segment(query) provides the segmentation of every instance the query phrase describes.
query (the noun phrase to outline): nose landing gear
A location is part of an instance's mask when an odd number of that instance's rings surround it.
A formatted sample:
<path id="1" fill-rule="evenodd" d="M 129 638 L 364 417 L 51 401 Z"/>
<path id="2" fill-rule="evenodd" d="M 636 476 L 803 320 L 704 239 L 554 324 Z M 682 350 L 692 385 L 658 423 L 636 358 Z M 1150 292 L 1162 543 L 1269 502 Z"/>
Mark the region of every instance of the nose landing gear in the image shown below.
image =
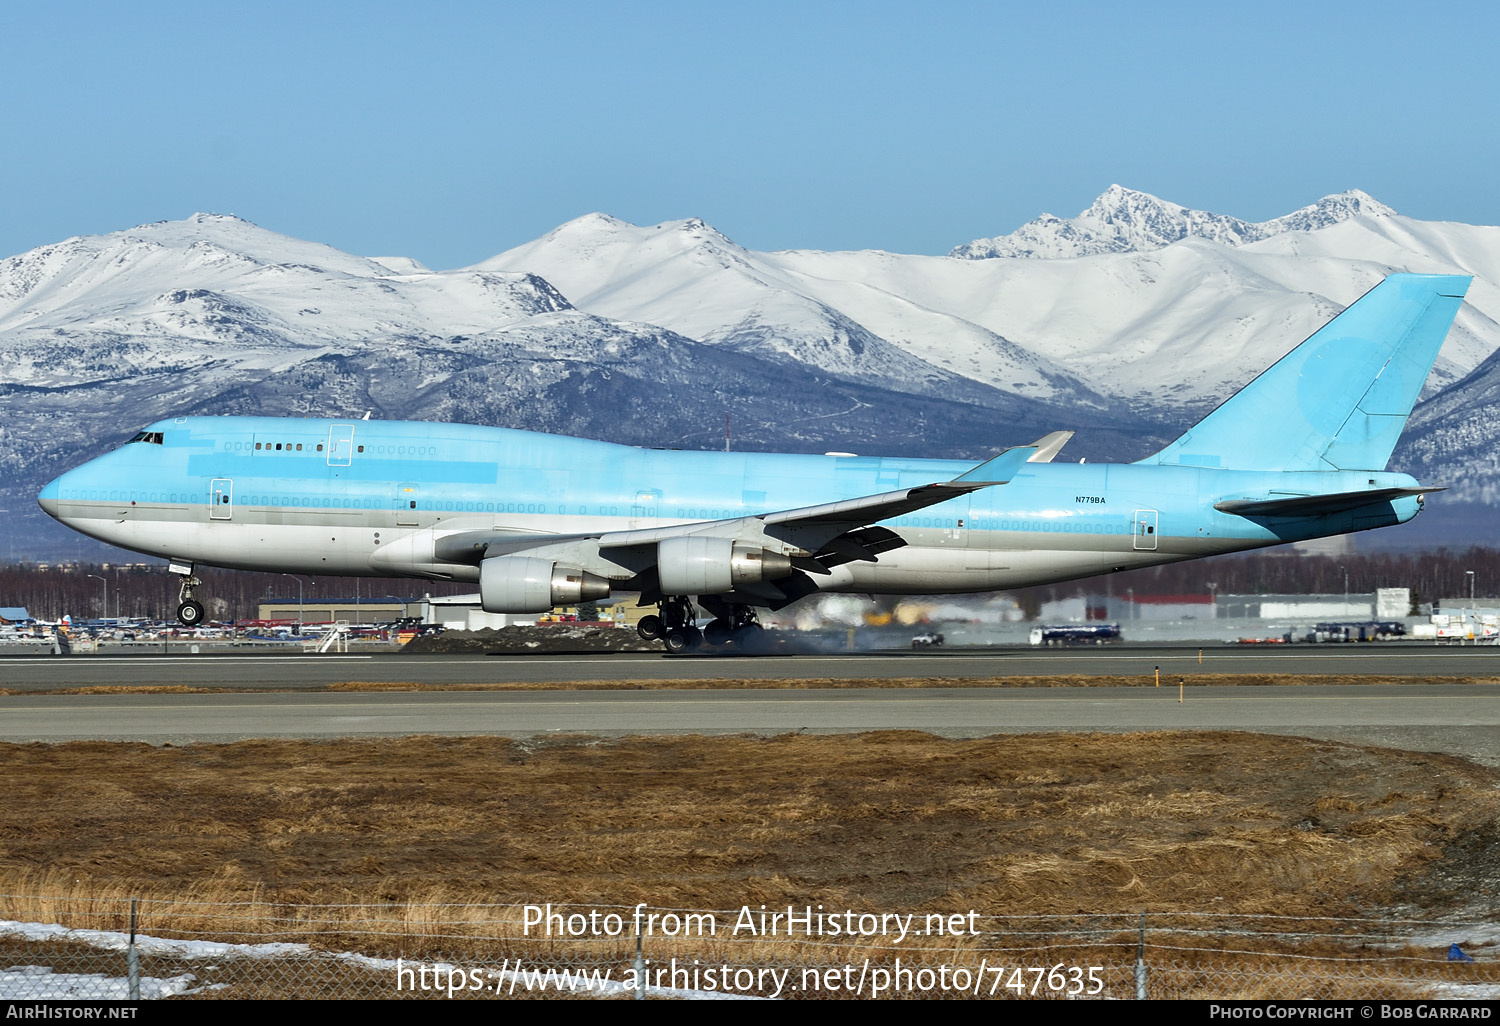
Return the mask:
<path id="1" fill-rule="evenodd" d="M 179 604 L 176 610 L 176 617 L 184 626 L 195 627 L 203 622 L 205 615 L 205 607 L 193 598 L 194 588 L 203 582 L 193 574 L 193 566 L 174 563 L 169 564 L 170 572 L 182 578 L 179 590 Z"/>

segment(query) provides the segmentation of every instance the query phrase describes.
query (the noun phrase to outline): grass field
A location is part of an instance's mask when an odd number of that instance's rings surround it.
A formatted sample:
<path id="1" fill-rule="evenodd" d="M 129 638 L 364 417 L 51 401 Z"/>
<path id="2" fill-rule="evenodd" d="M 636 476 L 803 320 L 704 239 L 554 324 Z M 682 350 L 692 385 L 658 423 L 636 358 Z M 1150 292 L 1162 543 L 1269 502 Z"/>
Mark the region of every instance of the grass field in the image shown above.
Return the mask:
<path id="1" fill-rule="evenodd" d="M 1006 950 L 1031 916 L 1112 924 L 1117 992 L 1129 993 L 1134 918 L 1146 912 L 1156 932 L 1194 933 L 1186 915 L 1307 917 L 1494 918 L 1500 903 L 1500 772 L 1451 756 L 1252 733 L 1033 734 L 957 740 L 908 731 L 852 735 L 364 739 L 251 741 L 178 747 L 106 742 L 0 745 L 7 800 L 0 804 L 0 919 L 123 930 L 131 897 L 141 898 L 141 930 L 165 935 L 310 942 L 315 948 L 411 958 L 453 953 L 562 957 L 562 949 L 516 941 L 514 905 L 696 909 L 803 906 L 910 913 L 982 911 L 989 925 L 972 952 Z M 1192 940 L 1181 945 L 1180 996 L 1386 994 L 1386 981 L 1349 982 L 1362 945 L 1323 927 L 1307 938 Z M 787 962 L 860 957 L 861 948 L 819 949 L 773 939 L 729 947 L 656 943 L 655 953 Z M 1299 974 L 1288 987 L 1238 975 L 1248 946 Z M 1365 683 L 1371 679 L 1212 675 L 1197 682 L 1219 684 Z M 1003 685 L 1056 686 L 1140 683 L 1136 678 L 1010 678 Z M 1051 960 L 1098 958 L 1069 939 L 1040 939 Z M 916 679 L 895 686 L 996 686 L 995 679 Z M 45 959 L 37 944 L 5 941 L 16 960 Z M 421 689 L 422 685 L 346 683 L 329 690 Z M 679 687 L 682 682 L 606 682 L 589 688 Z M 240 979 L 232 993 L 262 993 L 242 966 Z M 850 683 L 820 679 L 771 686 L 840 687 Z M 623 941 L 607 957 L 629 960 Z M 372 995 L 390 982 L 372 976 Z"/>
<path id="2" fill-rule="evenodd" d="M 246 742 L 173 748 L 98 742 L 0 746 L 8 799 L 0 807 L 0 892 L 12 895 L 140 895 L 217 901 L 538 902 L 713 908 L 820 901 L 831 906 L 1048 913 L 1182 910 L 1344 916 L 1401 906 L 1459 905 L 1493 879 L 1500 774 L 1457 758 L 1294 738 L 1235 733 L 1016 735 L 957 741 L 907 731 L 876 734 L 515 740 L 488 737 Z M 6 918 L 31 918 L 13 897 Z M 1466 851 L 1459 866 L 1444 853 Z"/>

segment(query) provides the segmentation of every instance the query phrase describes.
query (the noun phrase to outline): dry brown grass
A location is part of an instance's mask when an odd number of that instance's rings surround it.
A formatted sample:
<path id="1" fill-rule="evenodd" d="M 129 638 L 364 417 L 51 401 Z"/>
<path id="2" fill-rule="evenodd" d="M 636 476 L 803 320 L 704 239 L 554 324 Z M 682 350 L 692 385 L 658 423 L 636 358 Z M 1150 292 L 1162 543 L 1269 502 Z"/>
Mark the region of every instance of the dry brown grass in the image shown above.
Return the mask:
<path id="1" fill-rule="evenodd" d="M 638 680 L 515 682 L 439 685 L 410 682 L 340 682 L 320 689 L 330 691 L 545 690 L 617 690 L 768 689 L 783 690 L 823 689 L 1024 688 L 1147 687 L 1156 685 L 1152 674 L 1142 675 L 1076 675 L 862 678 L 857 679 L 819 678 L 644 679 Z M 1180 677 L 1190 687 L 1346 685 L 1424 685 L 1491 684 L 1500 682 L 1500 677 L 1460 676 L 1414 678 L 1391 675 L 1342 675 L 1179 673 L 1163 674 L 1160 684 L 1175 687 Z"/>
<path id="2" fill-rule="evenodd" d="M 1380 912 L 1396 900 L 1439 912 L 1438 903 L 1470 900 L 1493 880 L 1500 833 L 1500 773 L 1451 757 L 1256 734 L 1020 735 L 952 741 L 910 731 L 869 734 L 601 739 L 428 738 L 246 742 L 178 748 L 101 742 L 0 746 L 8 798 L 0 807 L 0 917 L 122 931 L 132 897 L 140 897 L 144 934 L 241 940 L 303 940 L 323 949 L 463 962 L 524 956 L 528 965 L 630 965 L 630 938 L 582 944 L 520 937 L 517 903 L 549 901 L 584 909 L 646 901 L 654 906 L 722 910 L 822 903 L 827 909 L 1074 916 L 1079 928 L 1105 931 L 1088 946 L 1060 920 L 987 919 L 980 937 L 830 945 L 775 939 L 651 940 L 650 957 L 798 967 L 904 960 L 906 964 L 1105 965 L 1110 996 L 1131 996 L 1135 914 L 1149 910 L 1153 997 L 1416 997 L 1435 980 L 1495 981 L 1500 966 L 1452 967 L 1430 962 L 1441 952 L 1369 951 L 1342 937 L 1203 936 L 1181 910 L 1244 914 L 1332 916 Z M 142 971 L 163 978 L 186 972 L 229 988 L 203 997 L 395 996 L 391 973 L 344 964 L 148 956 Z M 2 940 L 5 962 L 122 975 L 80 946 Z M 1372 956 L 1412 955 L 1423 962 L 1367 961 Z"/>
<path id="3" fill-rule="evenodd" d="M 246 742 L 178 748 L 99 742 L 0 746 L 8 796 L 0 809 L 0 893 L 0 918 L 120 927 L 123 904 L 110 904 L 111 924 L 98 923 L 101 899 L 145 898 L 148 917 L 173 900 L 176 928 L 216 934 L 259 932 L 348 943 L 374 918 L 395 923 L 402 943 L 483 936 L 494 910 L 432 911 L 433 904 L 539 902 L 714 909 L 823 903 L 827 908 L 1024 913 L 1132 913 L 1146 909 L 1336 916 L 1380 909 L 1395 889 L 1419 898 L 1429 869 L 1449 845 L 1493 843 L 1500 818 L 1499 774 L 1456 758 L 1293 738 L 1227 733 L 1017 735 L 957 741 L 912 732 L 833 736 L 506 739 L 448 738 Z M 339 901 L 375 905 L 376 909 L 308 910 Z M 1445 894 L 1477 890 L 1454 880 L 1449 866 Z"/>
<path id="4" fill-rule="evenodd" d="M 313 688 L 282 689 L 313 692 L 514 691 L 573 690 L 577 691 L 734 689 L 832 689 L 1153 687 L 1155 679 L 1149 675 L 1082 675 L 871 678 L 797 678 L 777 679 L 753 678 L 650 679 L 630 680 L 465 683 L 438 685 L 416 682 L 349 681 Z M 1500 677 L 1488 676 L 1405 677 L 1393 675 L 1335 675 L 1182 673 L 1163 674 L 1162 687 L 1175 687 L 1180 677 L 1190 687 L 1286 686 L 1301 685 L 1451 685 L 1500 683 Z M 202 693 L 235 691 L 233 686 L 138 685 L 82 686 L 46 691 L 50 694 L 99 694 Z M 278 690 L 257 687 L 255 693 Z M 0 688 L 0 694 L 22 693 Z"/>

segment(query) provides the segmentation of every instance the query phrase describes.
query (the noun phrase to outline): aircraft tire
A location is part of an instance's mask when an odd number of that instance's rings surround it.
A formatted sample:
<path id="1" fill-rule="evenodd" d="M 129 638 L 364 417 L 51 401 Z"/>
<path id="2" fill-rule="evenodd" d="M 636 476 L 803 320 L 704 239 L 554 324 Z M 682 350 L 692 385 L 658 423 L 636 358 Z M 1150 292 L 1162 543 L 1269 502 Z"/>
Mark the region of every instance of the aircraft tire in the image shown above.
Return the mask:
<path id="1" fill-rule="evenodd" d="M 703 638 L 710 646 L 720 646 L 730 641 L 732 637 L 732 631 L 729 623 L 722 619 L 715 619 L 703 628 Z"/>
<path id="2" fill-rule="evenodd" d="M 759 649 L 763 641 L 763 627 L 758 623 L 752 622 L 741 625 L 733 631 L 733 641 L 737 647 L 747 652 L 752 652 Z"/>
<path id="3" fill-rule="evenodd" d="M 189 600 L 180 604 L 176 612 L 177 619 L 185 626 L 194 627 L 202 623 L 205 615 L 205 609 L 202 604 L 194 600 Z"/>
<path id="4" fill-rule="evenodd" d="M 668 652 L 676 654 L 686 651 L 691 647 L 690 636 L 685 628 L 675 628 L 666 632 L 663 639 Z"/>
<path id="5" fill-rule="evenodd" d="M 666 632 L 661 617 L 654 614 L 648 614 L 640 619 L 637 626 L 638 635 L 644 640 L 651 641 L 663 638 Z"/>

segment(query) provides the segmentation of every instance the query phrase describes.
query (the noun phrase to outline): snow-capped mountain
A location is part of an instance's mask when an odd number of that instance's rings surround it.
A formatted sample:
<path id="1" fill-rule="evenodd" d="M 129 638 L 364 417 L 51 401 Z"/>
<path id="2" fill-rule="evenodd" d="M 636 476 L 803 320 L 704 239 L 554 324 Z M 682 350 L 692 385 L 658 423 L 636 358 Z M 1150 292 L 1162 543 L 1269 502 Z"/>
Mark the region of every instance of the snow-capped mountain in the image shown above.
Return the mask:
<path id="1" fill-rule="evenodd" d="M 983 456 L 999 447 L 1037 437 L 1066 415 L 1060 406 L 1008 393 L 907 359 L 896 349 L 889 379 L 879 379 L 871 363 L 842 375 L 828 371 L 817 352 L 803 363 L 780 352 L 704 343 L 655 324 L 617 320 L 577 309 L 551 284 L 535 273 L 477 269 L 436 272 L 397 258 L 369 260 L 267 231 L 236 217 L 202 216 L 58 243 L 0 262 L 0 500 L 13 539 L 74 540 L 35 510 L 34 493 L 53 475 L 127 439 L 142 425 L 167 415 L 229 413 L 451 420 L 573 433 L 649 445 L 717 447 L 728 415 L 739 447 L 821 451 L 832 449 Z M 1080 454 L 1144 451 L 1153 426 L 1118 410 L 1067 411 L 1097 429 Z"/>
<path id="2" fill-rule="evenodd" d="M 728 412 L 737 447 L 979 456 L 1057 428 L 1080 429 L 1065 457 L 1138 459 L 1260 371 L 1391 271 L 1463 273 L 1475 278 L 1396 463 L 1453 491 L 1433 502 L 1489 502 L 1500 490 L 1494 423 L 1500 422 L 1500 228 L 1407 219 L 1361 193 L 1346 193 L 1261 224 L 1193 211 L 1115 186 L 1074 222 L 1042 218 L 1009 237 L 1036 243 L 1024 256 L 917 256 L 884 252 L 748 251 L 697 218 L 641 227 L 598 213 L 469 268 L 436 272 L 407 257 L 364 258 L 268 231 L 234 216 L 206 215 L 60 242 L 0 262 L 0 503 L 11 531 L 51 530 L 32 502 L 44 480 L 166 415 L 214 412 L 455 420 L 576 433 L 642 444 L 717 447 Z"/>
<path id="3" fill-rule="evenodd" d="M 814 367 L 833 375 L 923 394 L 987 401 L 975 382 L 1009 394 L 1107 409 L 1111 404 L 1070 370 L 985 328 L 937 311 L 924 312 L 892 296 L 901 313 L 926 322 L 907 331 L 872 328 L 869 306 L 886 298 L 874 294 L 850 303 L 848 295 L 822 295 L 821 284 L 782 261 L 779 254 L 756 253 L 739 246 L 698 219 L 641 227 L 598 213 L 573 220 L 541 238 L 476 265 L 475 271 L 536 272 L 557 286 L 578 308 L 612 318 L 657 324 L 700 341 L 767 359 Z"/>
<path id="4" fill-rule="evenodd" d="M 974 241 L 954 248 L 948 255 L 969 260 L 1010 257 L 1067 258 L 1108 253 L 1147 252 L 1190 238 L 1200 238 L 1235 247 L 1293 231 L 1315 231 L 1358 216 L 1390 216 L 1396 212 L 1358 189 L 1324 197 L 1313 204 L 1269 221 L 1251 223 L 1229 216 L 1187 208 L 1120 185 L 1112 185 L 1076 218 L 1066 219 L 1045 213 L 1008 235 Z"/>
<path id="5" fill-rule="evenodd" d="M 1439 501 L 1481 504 L 1492 508 L 1500 503 L 1500 353 L 1494 354 L 1465 379 L 1418 407 L 1408 424 L 1393 460 L 1425 480 L 1443 483 L 1449 490 Z"/>
<path id="6" fill-rule="evenodd" d="M 961 259 L 880 252 L 748 251 L 696 219 L 641 227 L 599 214 L 579 218 L 540 238 L 475 266 L 477 270 L 539 273 L 583 310 L 614 318 L 648 321 L 705 342 L 799 362 L 867 381 L 902 381 L 910 391 L 955 395 L 941 371 L 1013 394 L 1104 410 L 1109 396 L 1171 422 L 1222 400 L 1393 270 L 1470 273 L 1478 277 L 1442 356 L 1429 392 L 1462 378 L 1500 346 L 1500 229 L 1424 222 L 1398 216 L 1366 197 L 1340 208 L 1333 198 L 1267 224 L 1283 226 L 1260 241 L 1226 244 L 1192 236 L 1172 245 L 1073 259 Z M 1325 223 L 1312 213 L 1323 210 L 1371 210 Z M 1315 230 L 1284 227 L 1293 224 L 1322 224 Z"/>

